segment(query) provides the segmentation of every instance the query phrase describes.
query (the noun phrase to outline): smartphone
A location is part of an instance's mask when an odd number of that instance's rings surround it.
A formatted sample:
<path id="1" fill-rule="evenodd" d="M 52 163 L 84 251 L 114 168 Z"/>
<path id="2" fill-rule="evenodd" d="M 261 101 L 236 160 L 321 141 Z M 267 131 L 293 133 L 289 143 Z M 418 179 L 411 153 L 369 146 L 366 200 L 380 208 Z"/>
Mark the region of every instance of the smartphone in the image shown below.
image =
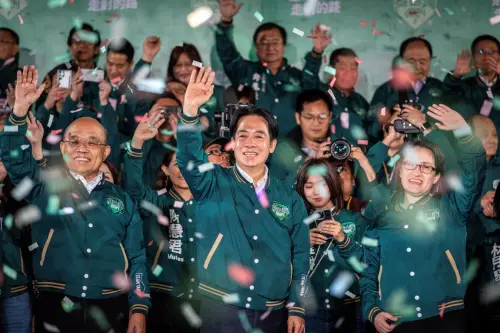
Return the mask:
<path id="1" fill-rule="evenodd" d="M 81 69 L 83 80 L 83 81 L 88 82 L 94 82 L 98 83 L 104 80 L 104 74 L 105 74 L 103 69 Z"/>
<path id="2" fill-rule="evenodd" d="M 58 86 L 61 88 L 71 88 L 72 72 L 71 70 L 58 70 L 57 73 L 58 82 Z"/>
<path id="3" fill-rule="evenodd" d="M 334 220 L 333 219 L 332 213 L 330 209 L 325 209 L 327 210 L 318 211 L 317 214 L 318 212 L 320 216 L 321 217 L 317 219 L 318 224 L 324 221 L 330 220 Z M 319 233 L 324 236 L 325 236 L 327 240 L 329 240 L 333 238 L 333 236 L 329 234 L 323 233 Z"/>

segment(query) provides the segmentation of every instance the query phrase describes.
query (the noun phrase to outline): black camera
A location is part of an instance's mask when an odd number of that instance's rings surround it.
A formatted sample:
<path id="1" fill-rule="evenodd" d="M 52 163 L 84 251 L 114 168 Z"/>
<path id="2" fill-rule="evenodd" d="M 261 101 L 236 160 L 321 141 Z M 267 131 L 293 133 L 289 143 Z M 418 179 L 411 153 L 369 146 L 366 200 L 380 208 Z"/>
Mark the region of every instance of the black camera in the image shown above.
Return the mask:
<path id="1" fill-rule="evenodd" d="M 335 159 L 341 161 L 345 160 L 350 156 L 351 150 L 351 146 L 346 140 L 342 139 L 338 139 L 333 142 L 332 143 L 330 149 L 331 156 Z"/>
<path id="2" fill-rule="evenodd" d="M 419 129 L 412 124 L 407 120 L 403 119 L 395 119 L 394 122 L 394 127 L 395 131 L 396 131 L 403 134 L 413 134 L 420 133 L 420 129 Z"/>
<path id="3" fill-rule="evenodd" d="M 219 123 L 217 126 L 220 137 L 230 138 L 229 129 L 230 124 L 233 116 L 236 111 L 241 107 L 247 107 L 248 104 L 239 103 L 237 104 L 227 104 L 224 111 L 220 113 L 215 114 L 214 117 L 215 121 Z"/>

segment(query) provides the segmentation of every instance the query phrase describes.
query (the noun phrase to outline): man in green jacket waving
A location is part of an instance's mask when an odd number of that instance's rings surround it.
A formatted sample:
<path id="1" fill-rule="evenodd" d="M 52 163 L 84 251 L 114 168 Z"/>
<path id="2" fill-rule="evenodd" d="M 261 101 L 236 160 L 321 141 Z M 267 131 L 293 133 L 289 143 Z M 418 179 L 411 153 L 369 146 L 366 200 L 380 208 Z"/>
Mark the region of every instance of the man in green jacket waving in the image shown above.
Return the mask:
<path id="1" fill-rule="evenodd" d="M 198 220 L 197 232 L 201 235 L 197 242 L 197 256 L 200 294 L 204 295 L 201 305 L 202 332 L 245 332 L 254 327 L 266 332 L 282 332 L 299 333 L 303 332 L 305 311 L 302 305 L 307 279 L 309 246 L 307 226 L 302 221 L 308 216 L 303 202 L 296 192 L 271 176 L 265 164 L 269 155 L 276 147 L 278 132 L 276 120 L 267 110 L 250 105 L 239 107 L 232 119 L 230 127 L 231 141 L 235 154 L 236 164 L 232 169 L 211 165 L 202 147 L 202 137 L 199 131 L 179 129 L 177 134 L 178 148 L 177 160 L 182 174 L 186 180 L 198 205 L 196 214 L 205 218 Z M 198 108 L 208 100 L 213 92 L 214 73 L 209 69 L 202 68 L 199 73 L 193 72 L 185 97 L 184 107 L 179 126 L 194 127 L 199 126 Z M 265 313 L 267 318 L 259 320 Z"/>
<path id="2" fill-rule="evenodd" d="M 31 223 L 33 243 L 30 247 L 33 257 L 33 269 L 39 294 L 35 313 L 37 332 L 55 332 L 54 326 L 59 332 L 107 332 L 111 329 L 117 332 L 144 333 L 147 314 L 150 306 L 145 247 L 142 234 L 142 221 L 132 199 L 119 187 L 106 181 L 99 169 L 110 152 L 104 128 L 93 118 L 82 118 L 75 121 L 67 128 L 60 146 L 67 167 L 59 177 L 54 177 L 55 170 L 41 174 L 38 166 L 44 166 L 43 156 L 32 157 L 26 137 L 43 138 L 43 127 L 32 115 L 27 119 L 26 115 L 30 107 L 42 93 L 44 85 L 37 89 L 38 72 L 32 65 L 29 69 L 25 66 L 23 72 L 18 71 L 15 106 L 0 139 L 3 162 L 16 189 L 29 205 L 27 209 L 18 213 L 16 223 Z M 133 278 L 131 286 L 127 282 L 129 277 Z"/>

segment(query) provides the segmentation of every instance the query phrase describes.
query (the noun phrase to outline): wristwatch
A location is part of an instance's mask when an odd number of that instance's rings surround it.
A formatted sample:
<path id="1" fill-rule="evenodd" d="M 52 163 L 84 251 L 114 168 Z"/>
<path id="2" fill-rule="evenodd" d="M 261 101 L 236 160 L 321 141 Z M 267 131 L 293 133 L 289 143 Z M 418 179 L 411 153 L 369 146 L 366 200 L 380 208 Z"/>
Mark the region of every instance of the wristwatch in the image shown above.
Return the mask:
<path id="1" fill-rule="evenodd" d="M 420 129 L 423 133 L 424 132 L 428 130 L 433 128 L 433 125 L 426 121 L 426 122 L 421 125 Z"/>

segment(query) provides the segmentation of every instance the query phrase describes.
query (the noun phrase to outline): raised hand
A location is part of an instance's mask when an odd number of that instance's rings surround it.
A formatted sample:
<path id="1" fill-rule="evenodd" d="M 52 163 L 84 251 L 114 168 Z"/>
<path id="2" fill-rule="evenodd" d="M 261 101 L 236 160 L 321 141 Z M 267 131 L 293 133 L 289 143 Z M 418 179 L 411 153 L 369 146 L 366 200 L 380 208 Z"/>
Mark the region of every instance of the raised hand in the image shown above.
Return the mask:
<path id="1" fill-rule="evenodd" d="M 22 73 L 20 70 L 17 73 L 17 82 L 15 90 L 15 98 L 14 113 L 16 116 L 23 117 L 27 114 L 29 108 L 40 96 L 44 90 L 45 84 L 40 85 L 37 89 L 38 72 L 33 65 L 28 68 L 28 66 L 24 66 Z"/>
<path id="2" fill-rule="evenodd" d="M 8 104 L 11 109 L 14 105 L 15 103 L 15 89 L 9 82 L 8 86 L 7 90 L 6 88 L 7 101 Z"/>
<path id="3" fill-rule="evenodd" d="M 195 68 L 192 71 L 189 84 L 186 90 L 184 98 L 183 112 L 189 116 L 197 116 L 198 108 L 209 100 L 213 93 L 214 89 L 213 81 L 216 73 L 212 71 L 210 67 L 207 68 L 203 67 L 197 73 Z"/>
<path id="4" fill-rule="evenodd" d="M 99 83 L 99 96 L 100 104 L 103 105 L 103 106 L 108 104 L 108 99 L 112 89 L 110 84 L 105 80 L 104 80 Z"/>
<path id="5" fill-rule="evenodd" d="M 332 38 L 332 34 L 331 33 L 328 35 L 326 30 L 322 30 L 319 22 L 317 24 L 314 29 L 311 29 L 311 36 L 313 40 L 313 50 L 317 53 L 321 54 L 328 46 Z"/>
<path id="6" fill-rule="evenodd" d="M 36 120 L 32 112 L 29 112 L 29 117 L 27 117 L 27 128 L 26 137 L 33 147 L 38 145 L 42 146 L 41 145 L 43 138 L 44 130 L 42 125 L 40 121 Z"/>
<path id="7" fill-rule="evenodd" d="M 438 104 L 434 104 L 428 108 L 428 115 L 435 119 L 439 121 L 436 125 L 439 129 L 444 130 L 454 130 L 468 126 L 464 119 L 459 113 L 445 105 L 441 104 L 437 105 Z"/>
<path id="8" fill-rule="evenodd" d="M 424 113 L 414 107 L 410 105 L 405 104 L 403 105 L 403 109 L 400 113 L 400 116 L 405 119 L 418 128 L 420 128 L 426 121 L 426 117 Z"/>
<path id="9" fill-rule="evenodd" d="M 48 82 L 52 82 L 52 86 L 48 93 L 47 97 L 44 103 L 44 107 L 48 110 L 52 109 L 58 101 L 64 98 L 67 94 L 70 89 L 58 87 L 57 82 L 57 80 L 50 81 Z"/>
<path id="10" fill-rule="evenodd" d="M 133 148 L 141 149 L 145 141 L 149 140 L 153 138 L 158 134 L 158 130 L 165 121 L 165 119 L 162 113 L 159 109 L 153 109 L 148 113 L 146 113 L 141 121 L 137 127 L 134 133 L 131 144 Z"/>
<path id="11" fill-rule="evenodd" d="M 233 18 L 239 11 L 243 5 L 243 3 L 240 3 L 236 5 L 235 0 L 218 0 L 219 8 L 221 16 L 221 20 L 224 21 L 228 22 L 232 20 Z"/>
<path id="12" fill-rule="evenodd" d="M 72 100 L 76 102 L 80 99 L 83 94 L 83 85 L 84 87 L 83 75 L 80 68 L 78 70 L 72 78 L 71 88 L 71 92 L 70 96 Z"/>
<path id="13" fill-rule="evenodd" d="M 159 52 L 161 48 L 161 40 L 159 37 L 155 36 L 150 36 L 145 39 L 143 45 L 143 54 L 142 59 L 147 62 L 152 62 L 155 57 Z"/>
<path id="14" fill-rule="evenodd" d="M 456 64 L 455 67 L 454 72 L 454 76 L 459 77 L 460 77 L 469 73 L 472 71 L 471 62 L 472 56 L 470 51 L 468 50 L 462 50 L 457 56 Z"/>

